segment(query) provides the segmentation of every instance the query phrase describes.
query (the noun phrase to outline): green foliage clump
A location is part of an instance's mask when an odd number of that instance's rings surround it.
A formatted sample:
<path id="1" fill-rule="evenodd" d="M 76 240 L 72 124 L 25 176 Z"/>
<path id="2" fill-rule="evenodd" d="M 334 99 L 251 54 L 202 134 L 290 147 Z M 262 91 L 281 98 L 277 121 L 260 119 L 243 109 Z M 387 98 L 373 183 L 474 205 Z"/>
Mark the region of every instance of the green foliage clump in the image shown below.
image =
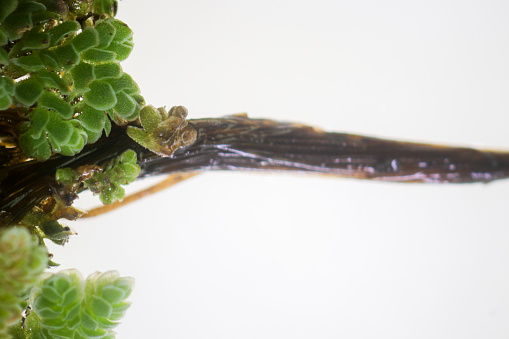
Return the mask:
<path id="1" fill-rule="evenodd" d="M 115 160 L 114 164 L 106 169 L 102 172 L 96 173 L 89 179 L 85 180 L 85 185 L 94 193 L 98 194 L 102 203 L 106 204 L 110 204 L 123 199 L 125 193 L 124 189 L 121 185 L 129 184 L 135 180 L 139 174 L 141 169 L 137 163 L 136 153 L 132 150 L 128 150 Z"/>
<path id="2" fill-rule="evenodd" d="M 126 24 L 114 18 L 117 8 L 117 0 L 0 0 L 0 111 L 9 118 L 8 133 L 27 157 L 43 161 L 55 154 L 74 156 L 88 144 L 94 143 L 104 135 L 108 136 L 112 128 L 112 121 L 120 126 L 138 119 L 144 100 L 137 85 L 131 77 L 122 70 L 120 63 L 129 56 L 133 48 L 133 33 Z M 73 232 L 70 228 L 59 224 L 58 219 L 74 220 L 84 213 L 73 207 L 72 202 L 84 186 L 99 195 L 103 203 L 110 204 L 124 197 L 122 186 L 135 180 L 140 172 L 135 151 L 128 150 L 106 165 L 86 164 L 75 169 L 65 168 L 56 171 L 57 186 L 53 181 L 50 186 L 56 190 L 20 218 L 19 226 L 8 228 L 0 232 L 0 338 L 115 338 L 114 330 L 130 305 L 127 301 L 133 287 L 133 279 L 120 277 L 117 272 L 96 273 L 84 280 L 76 270 L 70 270 L 42 276 L 44 269 L 53 264 L 43 243 L 46 238 L 62 246 Z M 14 164 L 27 160 L 17 151 L 4 153 Z"/>
<path id="3" fill-rule="evenodd" d="M 188 123 L 185 119 L 187 116 L 187 109 L 182 106 L 174 106 L 168 111 L 163 107 L 156 109 L 155 107 L 147 105 L 140 111 L 140 121 L 143 129 L 132 126 L 128 126 L 127 133 L 131 138 L 144 147 L 162 156 L 170 156 L 180 147 L 188 145 L 194 142 L 196 138 L 196 129 L 188 127 Z"/>
<path id="4" fill-rule="evenodd" d="M 24 329 L 27 338 L 114 338 L 115 333 L 113 329 L 119 324 L 130 304 L 127 300 L 132 290 L 134 283 L 132 278 L 122 277 L 115 271 L 110 271 L 103 273 L 96 272 L 88 277 L 85 282 L 77 270 L 66 270 L 52 275 L 40 283 L 38 287 L 33 289 L 30 298 L 32 307 L 32 311 L 25 320 Z"/>
<path id="5" fill-rule="evenodd" d="M 12 106 L 25 108 L 26 121 L 19 128 L 19 144 L 25 155 L 45 161 L 54 153 L 72 156 L 80 152 L 86 144 L 95 143 L 104 132 L 107 136 L 111 129 L 110 119 L 121 125 L 137 119 L 144 100 L 137 85 L 128 74 L 124 73 L 119 63 L 127 58 L 133 49 L 132 32 L 126 24 L 112 17 L 116 11 L 116 0 L 65 1 L 61 7 L 49 1 L 3 0 L 0 4 L 0 110 L 7 109 Z M 89 12 L 96 14 L 91 17 L 77 18 Z"/>
<path id="6" fill-rule="evenodd" d="M 87 135 L 85 131 L 78 120 L 70 119 L 66 120 L 60 115 L 54 111 L 46 109 L 42 107 L 38 107 L 27 116 L 31 121 L 23 124 L 20 129 L 22 133 L 19 138 L 19 143 L 26 155 L 42 160 L 49 158 L 52 153 L 60 153 L 64 155 L 71 156 L 81 151 L 84 146 L 87 142 Z"/>
<path id="7" fill-rule="evenodd" d="M 26 228 L 22 227 L 12 227 L 5 230 L 0 233 L 0 338 L 9 338 L 8 332 L 8 328 L 18 323 L 22 317 L 22 311 L 25 307 L 23 303 L 29 291 L 38 281 L 41 275 L 48 264 L 48 254 L 46 248 L 40 245 L 36 238 L 30 234 Z"/>
<path id="8" fill-rule="evenodd" d="M 129 150 L 122 154 L 113 162 L 108 166 L 103 169 L 94 171 L 93 175 L 89 178 L 83 179 L 84 184 L 94 193 L 99 194 L 100 200 L 105 204 L 110 204 L 123 199 L 125 192 L 122 185 L 126 185 L 134 181 L 140 173 L 140 167 L 137 163 L 137 157 L 135 151 Z M 56 171 L 56 181 L 64 185 L 71 185 L 80 180 L 80 173 L 75 170 L 68 168 L 64 168 Z"/>

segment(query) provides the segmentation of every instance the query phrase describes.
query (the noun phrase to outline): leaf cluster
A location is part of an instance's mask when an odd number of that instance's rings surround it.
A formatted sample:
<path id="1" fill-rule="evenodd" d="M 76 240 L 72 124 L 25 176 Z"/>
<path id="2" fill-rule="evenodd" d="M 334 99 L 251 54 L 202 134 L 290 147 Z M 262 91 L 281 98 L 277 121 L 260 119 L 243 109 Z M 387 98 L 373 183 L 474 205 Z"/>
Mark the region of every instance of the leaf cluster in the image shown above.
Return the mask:
<path id="1" fill-rule="evenodd" d="M 74 157 L 88 144 L 110 134 L 112 124 L 125 125 L 138 119 L 144 100 L 137 85 L 131 77 L 122 70 L 120 63 L 129 56 L 133 48 L 133 34 L 127 25 L 113 17 L 116 12 L 117 0 L 0 0 L 0 112 L 9 118 L 9 129 L 3 132 L 13 137 L 7 141 L 19 142 L 14 164 L 26 160 L 21 154 L 40 161 L 46 160 L 55 154 Z M 17 227 L 11 227 L 0 233 L 0 338 L 114 338 L 114 330 L 129 306 L 128 299 L 133 286 L 133 279 L 119 277 L 117 272 L 96 273 L 84 280 L 75 269 L 55 274 L 48 274 L 41 280 L 44 269 L 53 264 L 42 241 L 47 238 L 58 244 L 64 244 L 73 231 L 57 221 L 62 218 L 73 220 L 84 213 L 72 207 L 72 201 L 84 186 L 99 195 L 102 202 L 108 204 L 123 199 L 124 190 L 122 186 L 134 181 L 140 173 L 136 152 L 129 150 L 105 165 L 86 164 L 75 169 L 65 168 L 56 171 L 57 185 L 51 180 L 51 188 L 57 190 L 24 214 Z"/>
<path id="2" fill-rule="evenodd" d="M 125 191 L 122 185 L 126 185 L 136 180 L 140 172 L 140 167 L 137 163 L 137 157 L 135 151 L 129 150 L 122 154 L 109 165 L 102 169 L 97 169 L 93 171 L 93 175 L 85 179 L 81 179 L 82 175 L 76 170 L 69 168 L 58 169 L 56 173 L 56 181 L 63 185 L 71 186 L 78 181 L 83 180 L 85 187 L 89 188 L 94 193 L 99 195 L 101 201 L 105 204 L 111 204 L 117 201 L 121 201 L 124 197 Z"/>
<path id="3" fill-rule="evenodd" d="M 193 143 L 196 139 L 196 130 L 188 125 L 188 123 L 185 119 L 188 113 L 186 108 L 182 106 L 174 106 L 168 112 L 164 107 L 156 108 L 147 104 L 140 112 L 140 122 L 143 128 L 128 126 L 127 133 L 131 138 L 144 147 L 161 156 L 170 156 L 179 148 Z"/>
<path id="4" fill-rule="evenodd" d="M 84 281 L 78 271 L 73 269 L 59 272 L 50 276 L 41 282 L 39 286 L 33 289 L 30 298 L 32 310 L 25 320 L 24 331 L 26 338 L 113 338 L 115 333 L 113 329 L 119 324 L 130 304 L 127 300 L 135 283 L 132 278 L 120 277 L 116 271 L 109 271 L 102 274 L 98 272 L 91 275 Z"/>
<path id="5" fill-rule="evenodd" d="M 25 307 L 23 303 L 29 290 L 38 283 L 39 278 L 48 264 L 48 254 L 45 246 L 40 246 L 38 240 L 28 232 L 27 228 L 21 227 L 12 227 L 5 230 L 0 233 L 0 338 L 9 338 L 8 332 L 9 328 L 18 323 L 21 318 L 22 311 Z"/>
<path id="6" fill-rule="evenodd" d="M 68 1 L 75 6 L 66 12 L 45 3 L 25 0 L 0 0 L 0 110 L 12 107 L 25 107 L 24 116 L 27 120 L 19 128 L 19 144 L 26 156 L 46 160 L 54 153 L 72 156 L 81 151 L 85 145 L 96 142 L 104 132 L 107 136 L 111 129 L 110 119 L 120 124 L 137 119 L 144 100 L 137 85 L 129 75 L 123 72 L 119 63 L 128 57 L 133 47 L 132 32 L 126 24 L 107 15 L 114 10 L 114 1 Z M 107 12 L 79 21 L 72 19 L 82 14 L 85 9 Z"/>
<path id="7" fill-rule="evenodd" d="M 97 272 L 89 276 L 85 282 L 77 270 L 65 270 L 55 274 L 43 273 L 49 262 L 47 249 L 24 227 L 11 227 L 0 232 L 0 339 L 12 338 L 114 338 L 115 333 L 113 330 L 124 316 L 130 304 L 127 300 L 135 283 L 132 278 L 122 277 L 115 270 L 102 273 Z M 28 315 L 22 319 L 25 308 Z"/>

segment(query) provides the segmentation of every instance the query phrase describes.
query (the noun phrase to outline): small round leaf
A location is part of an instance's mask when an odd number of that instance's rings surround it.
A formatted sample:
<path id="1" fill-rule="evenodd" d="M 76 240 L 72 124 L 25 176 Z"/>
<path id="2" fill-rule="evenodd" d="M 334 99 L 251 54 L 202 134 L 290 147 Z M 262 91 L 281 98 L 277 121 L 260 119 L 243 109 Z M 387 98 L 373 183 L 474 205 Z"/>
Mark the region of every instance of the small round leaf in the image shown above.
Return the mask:
<path id="1" fill-rule="evenodd" d="M 98 46 L 97 47 L 102 49 L 107 47 L 115 37 L 116 29 L 110 22 L 110 20 L 103 20 L 97 22 L 95 27 L 99 34 L 99 38 L 100 42 Z"/>
<path id="2" fill-rule="evenodd" d="M 70 69 L 76 65 L 80 62 L 80 56 L 72 44 L 68 44 L 68 45 L 61 46 L 56 48 L 55 53 L 57 57 L 59 63 L 63 68 L 67 70 Z"/>
<path id="3" fill-rule="evenodd" d="M 74 67 L 71 71 L 74 81 L 74 90 L 78 93 L 83 93 L 89 90 L 89 86 L 95 79 L 94 66 L 87 63 L 82 62 Z"/>
<path id="4" fill-rule="evenodd" d="M 123 61 L 127 59 L 132 51 L 134 46 L 133 44 L 123 43 L 121 43 L 114 41 L 108 46 L 107 50 L 114 52 L 116 55 L 116 60 L 119 61 Z"/>
<path id="5" fill-rule="evenodd" d="M 127 94 L 123 92 L 119 92 L 118 94 L 117 92 L 117 103 L 114 107 L 115 112 L 122 118 L 127 120 L 131 120 L 132 116 L 135 111 L 137 106 L 137 102 L 130 96 Z"/>
<path id="6" fill-rule="evenodd" d="M 39 54 L 39 56 L 47 68 L 54 71 L 59 71 L 62 67 L 58 60 L 57 56 L 53 51 L 49 50 L 41 50 Z"/>
<path id="7" fill-rule="evenodd" d="M 71 124 L 67 121 L 62 120 L 62 118 L 55 112 L 49 111 L 49 120 L 46 126 L 46 129 L 49 137 L 50 137 L 59 145 L 64 145 L 69 142 L 73 133 L 73 128 Z"/>
<path id="8" fill-rule="evenodd" d="M 70 21 L 65 21 L 49 30 L 48 29 L 48 33 L 51 37 L 51 46 L 55 46 L 56 45 L 67 35 L 80 29 L 80 25 L 77 21 L 73 21 L 69 20 Z"/>
<path id="9" fill-rule="evenodd" d="M 23 68 L 28 71 L 32 72 L 36 72 L 45 69 L 45 65 L 43 61 L 39 56 L 33 55 L 28 55 L 26 56 L 22 56 L 18 58 L 13 60 L 14 64 L 15 64 Z"/>
<path id="10" fill-rule="evenodd" d="M 113 78 L 117 78 L 121 76 L 122 74 L 122 70 L 121 66 L 117 63 L 106 63 L 104 64 L 96 65 L 94 71 L 95 69 L 95 74 L 97 79 Z"/>
<path id="11" fill-rule="evenodd" d="M 41 137 L 41 135 L 45 135 L 46 125 L 48 124 L 50 117 L 49 111 L 42 108 L 38 107 L 32 111 L 29 117 L 30 119 L 31 126 L 29 130 L 32 137 L 37 139 Z"/>
<path id="12" fill-rule="evenodd" d="M 91 27 L 87 27 L 79 34 L 71 40 L 71 43 L 79 54 L 86 50 L 94 47 L 99 44 L 99 35 L 95 28 Z"/>
<path id="13" fill-rule="evenodd" d="M 95 81 L 89 85 L 90 90 L 84 94 L 84 102 L 89 105 L 98 110 L 106 110 L 114 107 L 117 103 L 117 99 L 115 93 L 112 88 L 110 84 L 100 81 Z"/>
<path id="14" fill-rule="evenodd" d="M 43 70 L 37 73 L 37 77 L 44 85 L 46 87 L 54 88 L 58 90 L 61 94 L 66 95 L 70 95 L 70 90 L 69 86 L 57 73 L 47 70 Z"/>
<path id="15" fill-rule="evenodd" d="M 49 47 L 51 38 L 48 33 L 40 32 L 35 32 L 32 30 L 23 35 L 22 39 L 18 42 L 22 45 L 22 50 L 43 49 Z"/>
<path id="16" fill-rule="evenodd" d="M 15 98 L 21 103 L 25 105 L 30 106 L 34 104 L 40 97 L 43 93 L 43 89 L 40 83 L 31 78 L 18 82 L 15 86 Z"/>
<path id="17" fill-rule="evenodd" d="M 74 113 L 71 105 L 64 101 L 60 96 L 56 94 L 51 92 L 45 91 L 38 101 L 39 105 L 42 107 L 53 110 L 60 114 L 63 119 L 71 119 Z"/>
<path id="18" fill-rule="evenodd" d="M 82 124 L 85 129 L 92 132 L 102 132 L 107 118 L 104 112 L 95 109 L 87 105 L 84 105 L 82 112 L 77 118 Z"/>
<path id="19" fill-rule="evenodd" d="M 102 63 L 111 62 L 116 60 L 116 53 L 111 51 L 103 50 L 96 48 L 92 48 L 87 50 L 82 53 L 82 59 L 88 61 L 92 63 Z"/>
<path id="20" fill-rule="evenodd" d="M 29 157 L 37 158 L 39 161 L 43 161 L 47 159 L 51 156 L 51 149 L 45 135 L 42 135 L 41 138 L 35 139 L 31 136 L 28 131 L 20 136 L 18 141 L 21 148 L 25 154 Z"/>

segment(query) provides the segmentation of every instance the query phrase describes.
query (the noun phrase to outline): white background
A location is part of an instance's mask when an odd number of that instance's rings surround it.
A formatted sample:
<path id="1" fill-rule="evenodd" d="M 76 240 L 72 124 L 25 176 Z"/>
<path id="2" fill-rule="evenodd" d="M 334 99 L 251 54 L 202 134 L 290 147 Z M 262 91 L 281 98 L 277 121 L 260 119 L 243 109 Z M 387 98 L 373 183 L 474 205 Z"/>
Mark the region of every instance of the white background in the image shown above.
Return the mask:
<path id="1" fill-rule="evenodd" d="M 118 338 L 509 338 L 509 182 L 460 186 L 379 183 L 301 175 L 218 172 L 202 175 L 108 215 L 69 224 L 80 234 L 64 247 L 52 250 L 63 268 L 76 267 L 85 274 L 112 269 L 136 278 L 133 304 L 118 331 Z M 508 149 L 509 32 L 508 1 L 401 1 L 247 0 L 185 1 L 127 0 L 120 2 L 118 16 L 134 30 L 136 47 L 124 68 L 139 84 L 147 102 L 157 106 L 186 105 L 192 118 L 214 117 L 247 111 L 250 116 L 309 123 L 322 128 L 399 139 Z"/>

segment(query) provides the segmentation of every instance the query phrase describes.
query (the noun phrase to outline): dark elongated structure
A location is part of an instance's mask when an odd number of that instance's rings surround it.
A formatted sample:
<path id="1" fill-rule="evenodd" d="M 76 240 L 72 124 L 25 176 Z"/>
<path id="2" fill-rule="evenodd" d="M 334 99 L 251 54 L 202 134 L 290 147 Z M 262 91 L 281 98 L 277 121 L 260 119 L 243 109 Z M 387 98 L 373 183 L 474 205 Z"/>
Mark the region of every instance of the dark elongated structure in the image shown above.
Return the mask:
<path id="1" fill-rule="evenodd" d="M 73 157 L 55 156 L 44 162 L 29 161 L 10 166 L 6 165 L 0 168 L 0 225 L 7 225 L 17 222 L 36 205 L 52 194 L 58 194 L 54 178 L 56 169 L 68 167 L 74 168 L 87 165 L 101 165 L 109 162 L 128 149 L 132 149 L 137 153 L 141 170 L 140 177 L 169 174 L 178 172 L 216 170 L 274 170 L 314 172 L 353 178 L 398 182 L 442 183 L 465 183 L 488 182 L 509 177 L 509 153 L 394 141 L 343 133 L 330 133 L 304 125 L 260 119 L 249 119 L 246 115 L 220 118 L 188 120 L 190 126 L 197 130 L 197 138 L 193 144 L 179 149 L 170 157 L 161 157 L 140 146 L 127 136 L 124 128 L 115 128 L 109 137 L 87 146 L 82 152 Z"/>

